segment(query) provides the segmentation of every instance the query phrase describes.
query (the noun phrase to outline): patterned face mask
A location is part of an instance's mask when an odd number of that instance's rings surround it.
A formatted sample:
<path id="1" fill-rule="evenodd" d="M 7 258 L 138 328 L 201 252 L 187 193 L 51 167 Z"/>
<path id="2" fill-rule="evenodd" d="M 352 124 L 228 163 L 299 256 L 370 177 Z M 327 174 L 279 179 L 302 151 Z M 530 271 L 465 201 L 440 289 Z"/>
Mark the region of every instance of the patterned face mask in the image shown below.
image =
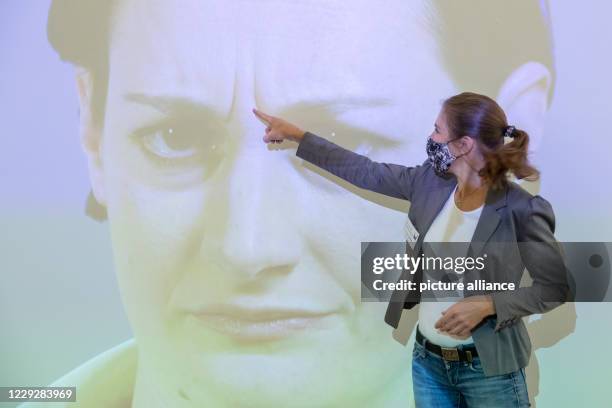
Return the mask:
<path id="1" fill-rule="evenodd" d="M 429 159 L 433 167 L 435 172 L 439 175 L 443 175 L 447 173 L 451 165 L 456 158 L 450 151 L 448 145 L 449 142 L 443 143 L 435 142 L 430 136 L 427 141 L 426 150 Z"/>

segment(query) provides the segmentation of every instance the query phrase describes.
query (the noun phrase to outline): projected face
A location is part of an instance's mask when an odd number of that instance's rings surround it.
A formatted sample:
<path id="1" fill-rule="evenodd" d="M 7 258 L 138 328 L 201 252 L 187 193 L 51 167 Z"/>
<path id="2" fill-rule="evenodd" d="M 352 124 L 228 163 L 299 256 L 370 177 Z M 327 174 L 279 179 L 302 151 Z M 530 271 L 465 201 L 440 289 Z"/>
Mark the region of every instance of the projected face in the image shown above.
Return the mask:
<path id="1" fill-rule="evenodd" d="M 263 406 L 369 404 L 385 399 L 408 400 L 410 352 L 391 337 L 391 330 L 383 321 L 386 303 L 360 303 L 359 247 L 361 241 L 400 241 L 405 217 L 404 203 L 366 194 L 302 162 L 291 142 L 274 149 L 262 143 L 263 126 L 250 112 L 254 106 L 379 161 L 413 164 L 425 158 L 424 147 L 443 98 L 457 92 L 438 59 L 435 42 L 424 29 L 419 2 L 397 1 L 394 7 L 379 8 L 370 2 L 322 3 L 282 2 L 180 2 L 180 7 L 162 2 L 128 1 L 119 5 L 111 38 L 109 83 L 97 193 L 107 207 L 120 288 L 139 348 L 138 383 L 157 389 L 154 400 L 189 400 L 195 404 Z"/>

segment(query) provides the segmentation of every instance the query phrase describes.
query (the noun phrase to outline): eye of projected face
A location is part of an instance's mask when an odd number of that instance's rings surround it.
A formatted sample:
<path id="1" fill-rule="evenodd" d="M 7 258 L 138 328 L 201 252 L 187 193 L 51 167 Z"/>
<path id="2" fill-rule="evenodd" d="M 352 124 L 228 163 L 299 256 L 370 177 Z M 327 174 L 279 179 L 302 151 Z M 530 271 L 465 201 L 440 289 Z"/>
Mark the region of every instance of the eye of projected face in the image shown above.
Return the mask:
<path id="1" fill-rule="evenodd" d="M 175 127 L 166 127 L 158 129 L 143 136 L 142 141 L 144 146 L 152 153 L 167 159 L 180 159 L 194 156 L 198 152 L 192 140 L 179 130 L 175 131 Z M 210 149 L 215 150 L 215 144 Z"/>
<path id="2" fill-rule="evenodd" d="M 164 168 L 170 168 L 174 169 L 200 167 L 205 169 L 209 172 L 214 170 L 222 161 L 226 152 L 226 142 L 227 138 L 223 129 L 214 129 L 206 123 L 190 120 L 181 120 L 160 123 L 136 130 L 132 135 L 143 150 L 147 159 L 154 165 Z"/>

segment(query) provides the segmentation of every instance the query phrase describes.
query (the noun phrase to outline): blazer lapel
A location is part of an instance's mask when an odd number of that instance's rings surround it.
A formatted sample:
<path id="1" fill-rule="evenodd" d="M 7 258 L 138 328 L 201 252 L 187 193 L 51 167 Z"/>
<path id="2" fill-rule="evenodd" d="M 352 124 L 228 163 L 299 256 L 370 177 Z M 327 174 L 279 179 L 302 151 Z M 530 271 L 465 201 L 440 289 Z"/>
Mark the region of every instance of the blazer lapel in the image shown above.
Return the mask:
<path id="1" fill-rule="evenodd" d="M 489 190 L 486 197 L 484 206 L 480 216 L 470 244 L 472 251 L 472 256 L 477 257 L 482 251 L 484 246 L 499 224 L 501 220 L 501 218 L 497 211 L 500 208 L 506 206 L 506 197 L 507 187 L 496 190 Z"/>
<path id="2" fill-rule="evenodd" d="M 488 190 L 484 206 L 472 238 L 470 246 L 474 257 L 477 257 L 482 251 L 486 243 L 499 224 L 501 219 L 497 211 L 500 208 L 506 206 L 506 197 L 507 187 L 496 190 Z M 424 239 L 435 218 L 439 213 L 457 184 L 457 180 L 453 177 L 448 179 L 444 184 L 430 193 L 429 204 L 423 218 L 423 227 L 415 246 L 416 254 L 419 254 Z"/>
<path id="3" fill-rule="evenodd" d="M 415 246 L 416 255 L 418 255 L 421 249 L 423 241 L 434 220 L 441 210 L 455 187 L 457 183 L 456 177 L 446 179 L 441 186 L 430 192 L 428 199 L 429 206 L 427 206 L 423 215 L 422 231 L 419 232 L 419 237 Z"/>
<path id="4" fill-rule="evenodd" d="M 499 190 L 489 190 L 485 199 L 485 203 L 471 241 L 468 251 L 471 251 L 473 257 L 477 257 L 480 253 L 502 219 L 496 211 L 506 205 L 506 197 L 507 187 Z M 423 216 L 422 231 L 419 231 L 419 237 L 415 245 L 415 256 L 419 256 L 425 236 L 432 224 L 434 219 L 439 213 L 448 199 L 453 199 L 450 195 L 454 189 L 457 183 L 456 177 L 445 179 L 441 186 L 435 188 L 429 193 L 428 202 L 430 205 L 424 211 Z M 410 308 L 417 304 L 420 300 L 420 292 L 416 295 L 418 299 L 411 298 L 410 300 L 406 300 L 406 294 L 396 289 L 391 296 L 391 302 L 396 302 L 400 301 L 404 302 L 404 308 Z M 420 267 L 413 279 L 419 284 L 422 279 L 422 270 Z M 408 243 L 406 243 L 406 247 L 407 253 L 410 253 Z"/>

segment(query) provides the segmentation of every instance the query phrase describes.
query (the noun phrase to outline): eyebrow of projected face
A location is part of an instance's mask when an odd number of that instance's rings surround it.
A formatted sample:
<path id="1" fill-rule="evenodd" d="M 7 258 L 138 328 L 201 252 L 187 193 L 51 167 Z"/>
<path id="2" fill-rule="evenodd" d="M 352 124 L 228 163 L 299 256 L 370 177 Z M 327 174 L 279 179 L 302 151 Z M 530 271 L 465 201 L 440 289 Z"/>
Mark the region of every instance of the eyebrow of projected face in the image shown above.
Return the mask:
<path id="1" fill-rule="evenodd" d="M 390 148 L 401 143 L 398 138 L 369 131 L 353 126 L 338 119 L 337 116 L 352 109 L 369 108 L 378 108 L 391 105 L 389 99 L 335 98 L 327 100 L 321 100 L 312 102 L 302 101 L 288 106 L 275 116 L 282 118 L 298 112 L 300 117 L 304 117 L 304 122 L 308 124 L 311 120 L 329 125 L 333 132 L 347 137 L 347 142 L 356 136 L 360 139 L 375 143 L 380 147 Z M 187 97 L 183 97 L 160 95 L 149 95 L 141 93 L 127 93 L 123 96 L 127 101 L 149 106 L 166 115 L 175 117 L 198 118 L 220 127 L 226 122 L 223 115 L 206 104 Z"/>

